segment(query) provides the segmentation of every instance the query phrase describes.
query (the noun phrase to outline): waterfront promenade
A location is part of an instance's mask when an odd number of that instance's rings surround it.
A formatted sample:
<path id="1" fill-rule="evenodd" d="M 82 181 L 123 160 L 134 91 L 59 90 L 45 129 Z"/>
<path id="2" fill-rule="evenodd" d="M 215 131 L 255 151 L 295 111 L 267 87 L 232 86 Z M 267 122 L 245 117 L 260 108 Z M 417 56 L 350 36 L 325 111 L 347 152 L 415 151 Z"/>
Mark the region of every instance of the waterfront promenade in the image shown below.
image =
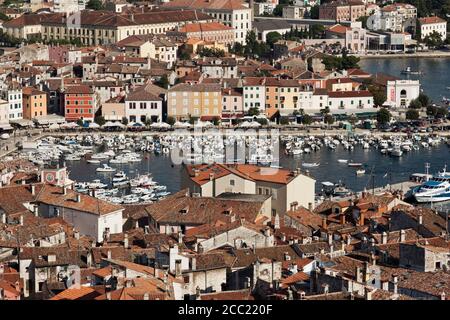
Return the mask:
<path id="1" fill-rule="evenodd" d="M 404 53 L 382 54 L 355 54 L 361 59 L 374 59 L 387 58 L 392 59 L 415 58 L 450 58 L 450 50 L 437 50 L 435 51 L 420 52 L 410 53 Z"/>

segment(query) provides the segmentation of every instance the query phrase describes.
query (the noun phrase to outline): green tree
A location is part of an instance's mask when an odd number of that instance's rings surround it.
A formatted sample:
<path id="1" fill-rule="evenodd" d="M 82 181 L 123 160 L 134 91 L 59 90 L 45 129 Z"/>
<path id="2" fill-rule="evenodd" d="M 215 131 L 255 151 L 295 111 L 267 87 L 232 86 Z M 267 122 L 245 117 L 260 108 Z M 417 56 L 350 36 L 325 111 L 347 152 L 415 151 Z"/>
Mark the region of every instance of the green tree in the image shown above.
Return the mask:
<path id="1" fill-rule="evenodd" d="M 123 117 L 121 121 L 122 124 L 126 126 L 127 124 L 128 126 L 129 121 L 127 117 Z"/>
<path id="2" fill-rule="evenodd" d="M 307 114 L 304 114 L 302 118 L 302 123 L 306 125 L 307 125 L 311 124 L 313 120 L 311 116 Z"/>
<path id="3" fill-rule="evenodd" d="M 250 107 L 247 112 L 246 114 L 249 116 L 257 116 L 261 113 L 260 112 L 259 108 L 255 107 Z"/>
<path id="4" fill-rule="evenodd" d="M 225 56 L 225 52 L 223 50 L 215 48 L 210 48 L 204 47 L 200 49 L 196 52 L 202 57 L 223 57 Z"/>
<path id="5" fill-rule="evenodd" d="M 368 89 L 371 93 L 373 95 L 374 101 L 375 106 L 379 106 L 379 107 L 383 105 L 387 99 L 387 97 L 385 89 L 383 87 L 375 85 L 370 85 L 369 84 Z"/>
<path id="6" fill-rule="evenodd" d="M 406 113 L 406 119 L 409 120 L 418 120 L 420 115 L 419 116 L 419 112 L 415 109 L 408 109 L 408 111 Z"/>
<path id="7" fill-rule="evenodd" d="M 280 120 L 280 125 L 287 125 L 291 122 L 289 122 L 289 118 L 287 117 L 281 117 Z"/>
<path id="8" fill-rule="evenodd" d="M 168 78 L 166 74 L 164 74 L 159 80 L 155 81 L 155 84 L 163 88 L 168 89 L 169 83 L 169 82 Z"/>
<path id="9" fill-rule="evenodd" d="M 448 114 L 448 108 L 446 107 L 438 107 L 436 113 L 435 117 L 441 119 L 446 117 Z"/>
<path id="10" fill-rule="evenodd" d="M 275 31 L 271 32 L 269 32 L 266 36 L 266 41 L 269 46 L 273 47 L 274 43 L 276 43 L 278 40 L 282 39 L 282 35 L 279 33 Z"/>
<path id="11" fill-rule="evenodd" d="M 166 119 L 166 123 L 167 123 L 172 126 L 173 125 L 175 124 L 175 118 L 171 116 L 168 116 Z"/>
<path id="12" fill-rule="evenodd" d="M 319 7 L 320 9 L 319 5 L 318 5 L 311 7 L 309 14 L 310 19 L 319 19 Z"/>
<path id="13" fill-rule="evenodd" d="M 433 48 L 438 48 L 442 47 L 444 43 L 441 36 L 437 31 L 433 31 L 432 33 L 426 36 L 423 40 L 423 41 L 428 47 Z"/>
<path id="14" fill-rule="evenodd" d="M 417 98 L 412 100 L 411 99 L 409 106 L 409 108 L 414 109 L 421 109 L 422 107 L 422 105 L 419 99 Z"/>
<path id="15" fill-rule="evenodd" d="M 94 122 L 101 126 L 103 126 L 105 123 L 106 122 L 104 117 L 102 116 L 97 116 L 96 118 L 95 116 Z"/>
<path id="16" fill-rule="evenodd" d="M 81 118 L 77 120 L 76 123 L 77 125 L 81 127 L 81 125 L 82 127 L 84 123 L 83 118 L 82 120 Z"/>
<path id="17" fill-rule="evenodd" d="M 431 102 L 429 97 L 425 94 L 424 93 L 420 93 L 417 99 L 418 99 L 418 100 L 423 108 L 425 108 L 429 106 Z"/>
<path id="18" fill-rule="evenodd" d="M 213 117 L 212 120 L 212 122 L 214 126 L 218 126 L 220 122 L 220 121 L 219 117 Z"/>
<path id="19" fill-rule="evenodd" d="M 144 123 L 146 127 L 150 127 L 152 123 L 152 122 L 151 118 L 146 118 L 145 123 Z"/>
<path id="20" fill-rule="evenodd" d="M 367 21 L 369 17 L 370 16 L 362 16 L 358 18 L 357 21 L 362 22 L 362 27 L 365 29 L 367 29 Z"/>
<path id="21" fill-rule="evenodd" d="M 329 114 L 325 114 L 324 119 L 324 123 L 329 124 L 327 125 L 331 125 L 333 124 L 335 120 L 333 116 Z"/>
<path id="22" fill-rule="evenodd" d="M 263 125 L 263 126 L 268 124 L 268 120 L 264 118 L 257 118 L 256 120 L 259 124 Z"/>
<path id="23" fill-rule="evenodd" d="M 86 6 L 87 9 L 97 10 L 102 10 L 105 8 L 100 0 L 89 0 Z"/>
<path id="24" fill-rule="evenodd" d="M 384 108 L 381 108 L 377 113 L 377 121 L 379 125 L 383 125 L 389 123 L 391 119 L 391 114 L 388 109 Z"/>

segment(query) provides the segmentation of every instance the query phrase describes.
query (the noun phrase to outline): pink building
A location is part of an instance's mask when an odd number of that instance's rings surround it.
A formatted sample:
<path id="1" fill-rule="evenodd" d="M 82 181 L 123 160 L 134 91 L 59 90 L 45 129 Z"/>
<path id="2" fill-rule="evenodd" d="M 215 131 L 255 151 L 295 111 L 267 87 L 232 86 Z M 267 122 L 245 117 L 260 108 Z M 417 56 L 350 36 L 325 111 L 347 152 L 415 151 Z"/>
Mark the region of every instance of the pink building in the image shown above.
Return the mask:
<path id="1" fill-rule="evenodd" d="M 233 119 L 242 117 L 244 114 L 243 103 L 242 92 L 237 89 L 233 88 L 223 88 L 222 91 L 222 119 Z"/>
<path id="2" fill-rule="evenodd" d="M 364 3 L 360 1 L 352 0 L 345 1 L 343 0 L 338 0 L 340 1 L 335 1 L 321 5 L 319 9 L 319 19 L 327 20 L 344 21 L 356 21 L 357 19 L 366 15 L 366 7 Z"/>

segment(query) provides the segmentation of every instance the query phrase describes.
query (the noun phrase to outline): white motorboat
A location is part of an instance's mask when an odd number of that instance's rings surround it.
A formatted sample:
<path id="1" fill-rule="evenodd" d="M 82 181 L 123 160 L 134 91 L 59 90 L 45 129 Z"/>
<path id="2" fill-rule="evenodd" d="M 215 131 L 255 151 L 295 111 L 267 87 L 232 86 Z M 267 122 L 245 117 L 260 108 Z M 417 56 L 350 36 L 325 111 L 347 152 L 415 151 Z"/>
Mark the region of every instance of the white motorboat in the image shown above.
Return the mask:
<path id="1" fill-rule="evenodd" d="M 321 164 L 319 163 L 303 163 L 302 166 L 305 167 L 310 168 L 317 167 Z"/>
<path id="2" fill-rule="evenodd" d="M 117 169 L 113 168 L 106 164 L 103 164 L 103 167 L 100 167 L 96 169 L 96 172 L 115 172 L 116 170 Z"/>
<path id="3" fill-rule="evenodd" d="M 365 174 L 365 170 L 363 169 L 358 169 L 360 170 L 356 170 L 356 175 L 364 175 Z"/>
<path id="4" fill-rule="evenodd" d="M 338 162 L 341 163 L 346 163 L 344 164 L 348 163 L 348 160 L 346 159 L 338 159 Z"/>
<path id="5" fill-rule="evenodd" d="M 421 203 L 428 202 L 437 202 L 446 201 L 450 200 L 450 174 L 446 172 L 446 168 L 444 168 L 443 172 L 440 172 L 436 175 L 432 176 L 432 178 L 427 180 L 421 185 L 417 187 L 412 190 L 412 194 L 415 198 L 417 202 Z"/>
<path id="6" fill-rule="evenodd" d="M 350 162 L 346 165 L 348 165 L 348 167 L 361 167 L 363 164 L 362 163 Z"/>
<path id="7" fill-rule="evenodd" d="M 90 159 L 92 160 L 87 160 L 87 163 L 92 164 L 100 164 L 100 160 L 94 160 Z"/>

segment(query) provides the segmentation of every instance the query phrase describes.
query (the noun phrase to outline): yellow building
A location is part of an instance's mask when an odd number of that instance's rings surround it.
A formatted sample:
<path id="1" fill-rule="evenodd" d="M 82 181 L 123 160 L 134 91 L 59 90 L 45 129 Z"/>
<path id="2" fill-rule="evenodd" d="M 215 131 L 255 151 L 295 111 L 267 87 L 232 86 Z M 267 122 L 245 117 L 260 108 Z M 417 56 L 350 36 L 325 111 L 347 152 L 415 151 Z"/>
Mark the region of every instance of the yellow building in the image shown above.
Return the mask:
<path id="1" fill-rule="evenodd" d="M 36 89 L 32 87 L 26 87 L 22 89 L 23 95 L 23 119 L 32 119 L 39 116 L 47 116 L 47 96 L 45 92 Z"/>
<path id="2" fill-rule="evenodd" d="M 191 117 L 220 117 L 222 109 L 222 101 L 221 84 L 190 84 L 180 83 L 169 89 L 168 100 L 168 115 L 180 119 L 187 119 Z"/>

